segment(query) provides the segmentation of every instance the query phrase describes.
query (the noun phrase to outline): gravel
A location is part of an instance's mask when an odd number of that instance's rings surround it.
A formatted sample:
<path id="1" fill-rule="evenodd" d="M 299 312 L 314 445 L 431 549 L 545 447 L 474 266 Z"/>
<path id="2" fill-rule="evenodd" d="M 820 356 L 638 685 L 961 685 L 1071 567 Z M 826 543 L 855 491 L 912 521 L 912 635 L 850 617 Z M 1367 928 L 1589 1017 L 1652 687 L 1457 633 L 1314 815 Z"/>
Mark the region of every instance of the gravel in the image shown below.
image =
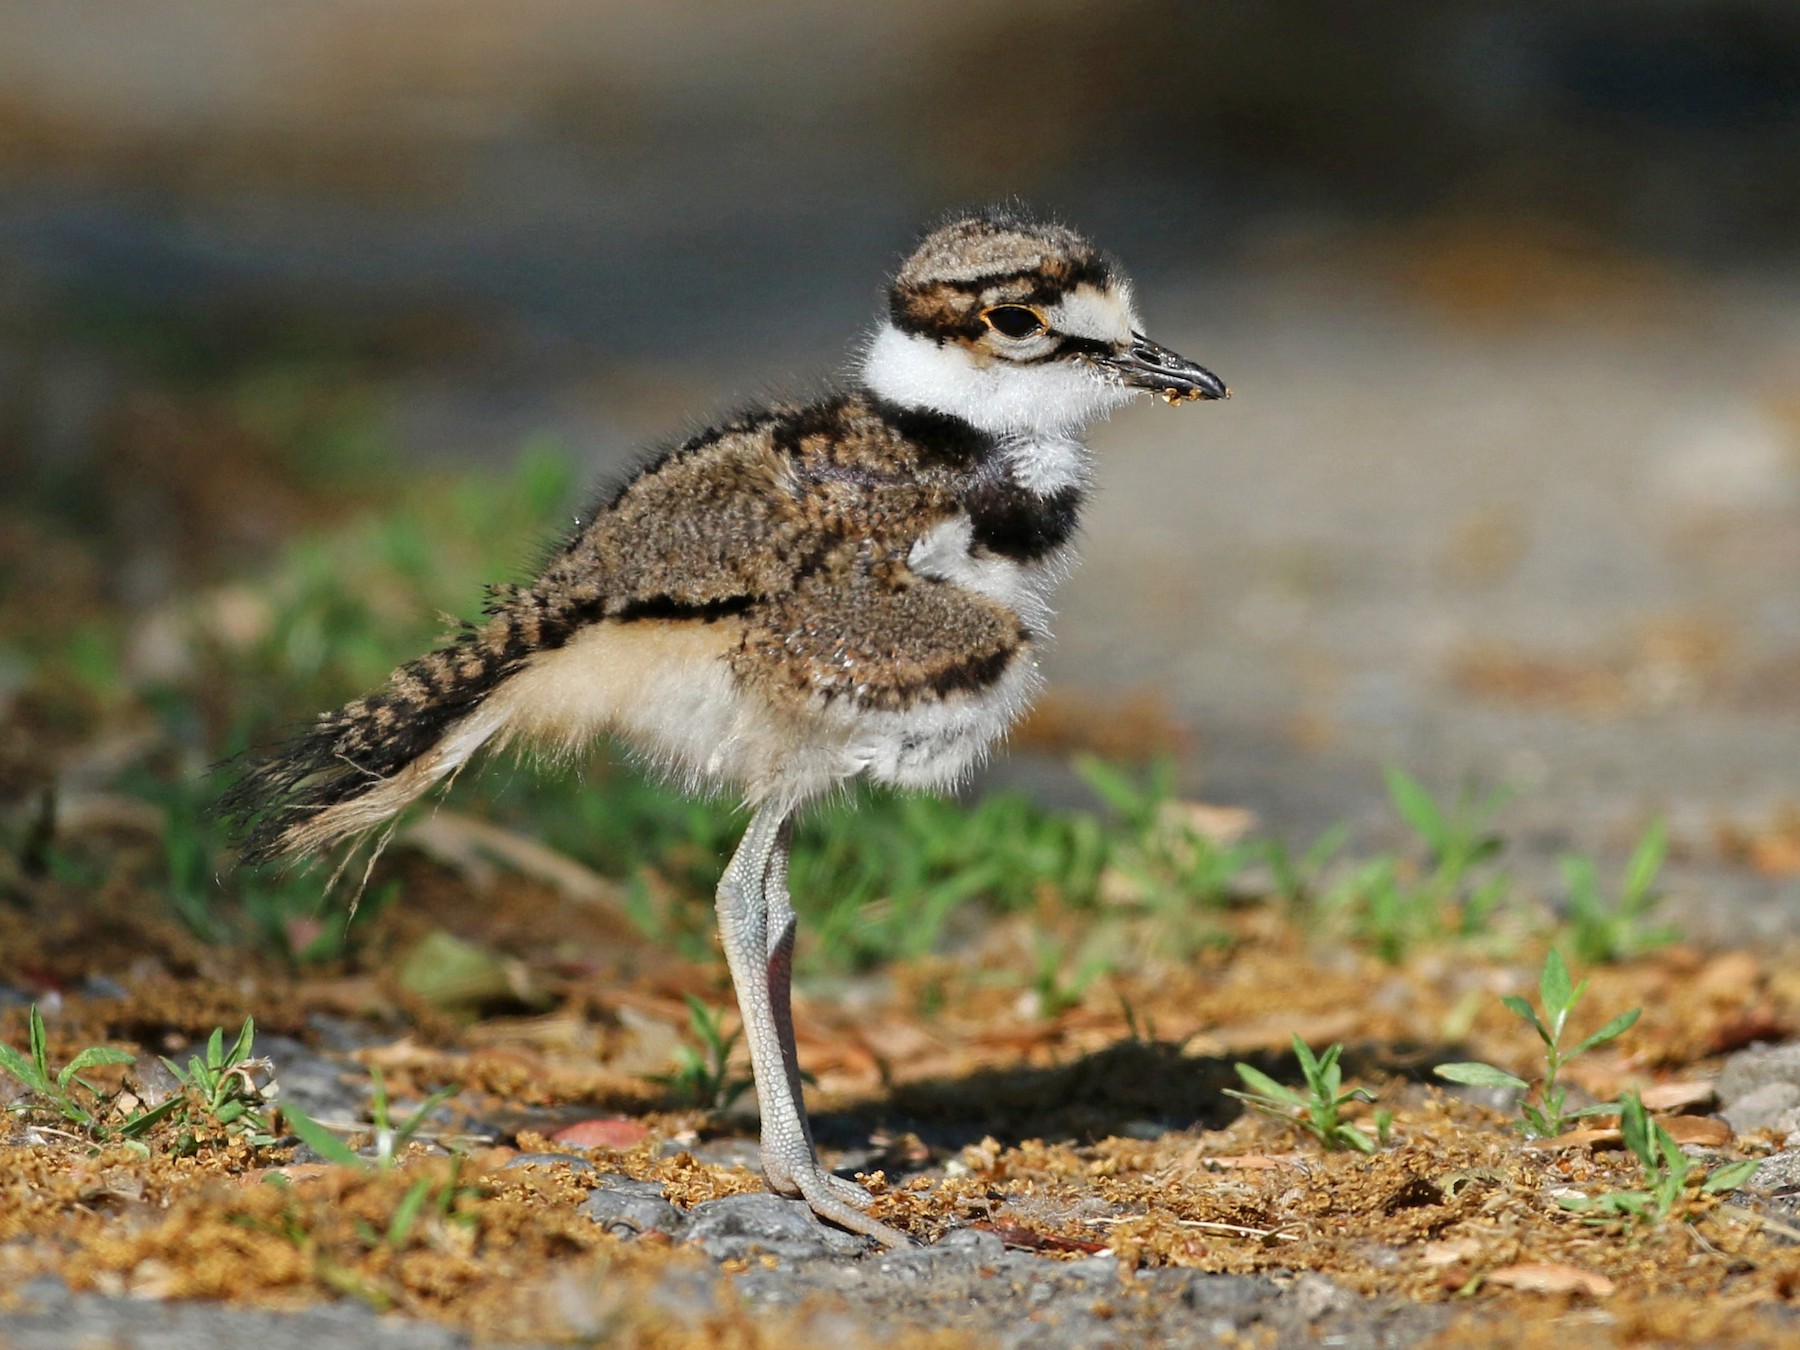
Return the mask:
<path id="1" fill-rule="evenodd" d="M 471 1344 L 465 1335 L 431 1324 L 384 1317 L 355 1302 L 327 1303 L 281 1314 L 192 1302 L 159 1302 L 73 1293 L 55 1279 L 38 1278 L 21 1290 L 17 1307 L 0 1315 L 0 1344 L 11 1350 L 64 1350 L 71 1346 L 104 1346 L 111 1350 L 238 1350 L 253 1345 L 258 1350 L 318 1350 L 319 1346 L 372 1347 L 376 1350 L 458 1350 Z"/>

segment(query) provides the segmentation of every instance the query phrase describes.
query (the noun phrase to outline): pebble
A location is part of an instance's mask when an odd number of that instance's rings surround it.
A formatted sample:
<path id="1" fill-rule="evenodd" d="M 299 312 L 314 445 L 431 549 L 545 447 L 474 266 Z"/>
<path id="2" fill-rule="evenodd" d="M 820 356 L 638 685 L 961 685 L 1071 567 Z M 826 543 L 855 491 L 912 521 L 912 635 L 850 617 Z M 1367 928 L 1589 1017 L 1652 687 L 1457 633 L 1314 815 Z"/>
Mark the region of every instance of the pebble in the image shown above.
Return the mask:
<path id="1" fill-rule="evenodd" d="M 596 1189 L 589 1195 L 581 1207 L 583 1212 L 609 1232 L 627 1236 L 638 1236 L 651 1232 L 660 1232 L 680 1240 L 688 1224 L 688 1217 L 664 1198 L 664 1189 L 659 1183 L 632 1179 L 618 1174 L 602 1174 Z"/>
<path id="2" fill-rule="evenodd" d="M 1800 1106 L 1800 1085 L 1783 1081 L 1771 1081 L 1754 1088 L 1732 1101 L 1721 1110 L 1721 1115 L 1740 1134 L 1765 1128 L 1778 1127 L 1778 1123 L 1795 1108 Z"/>
<path id="3" fill-rule="evenodd" d="M 944 1234 L 930 1250 L 954 1252 L 965 1255 L 974 1263 L 997 1263 L 1005 1254 L 1005 1244 L 998 1234 L 990 1230 L 970 1227 L 955 1229 Z"/>
<path id="4" fill-rule="evenodd" d="M 1293 1301 L 1301 1317 L 1310 1322 L 1316 1321 L 1330 1313 L 1341 1311 L 1350 1304 L 1351 1296 L 1346 1290 L 1327 1277 L 1314 1272 L 1307 1272 L 1300 1275 L 1289 1288 L 1285 1296 Z"/>
<path id="5" fill-rule="evenodd" d="M 762 1193 L 729 1196 L 699 1204 L 691 1210 L 685 1238 L 717 1260 L 766 1254 L 789 1260 L 810 1260 L 833 1256 L 855 1256 L 867 1250 L 867 1239 L 821 1224 L 804 1201 Z"/>
<path id="6" fill-rule="evenodd" d="M 650 1131 L 641 1123 L 623 1118 L 613 1117 L 591 1119 L 573 1123 L 558 1130 L 550 1137 L 553 1142 L 573 1148 L 602 1148 L 621 1150 L 632 1148 L 646 1139 Z"/>
<path id="7" fill-rule="evenodd" d="M 1774 1154 L 1763 1161 L 1742 1189 L 1753 1194 L 1770 1195 L 1782 1193 L 1800 1193 L 1800 1150 Z"/>
<path id="8" fill-rule="evenodd" d="M 1721 1103 L 1728 1107 L 1757 1089 L 1771 1083 L 1783 1083 L 1800 1087 L 1800 1041 L 1774 1046 L 1757 1046 L 1734 1054 L 1726 1062 L 1717 1080 L 1717 1092 Z"/>
<path id="9" fill-rule="evenodd" d="M 1182 1301 L 1193 1311 L 1216 1315 L 1236 1315 L 1241 1318 L 1248 1311 L 1259 1307 L 1274 1298 L 1277 1292 L 1271 1280 L 1260 1276 L 1193 1273 L 1182 1292 Z"/>

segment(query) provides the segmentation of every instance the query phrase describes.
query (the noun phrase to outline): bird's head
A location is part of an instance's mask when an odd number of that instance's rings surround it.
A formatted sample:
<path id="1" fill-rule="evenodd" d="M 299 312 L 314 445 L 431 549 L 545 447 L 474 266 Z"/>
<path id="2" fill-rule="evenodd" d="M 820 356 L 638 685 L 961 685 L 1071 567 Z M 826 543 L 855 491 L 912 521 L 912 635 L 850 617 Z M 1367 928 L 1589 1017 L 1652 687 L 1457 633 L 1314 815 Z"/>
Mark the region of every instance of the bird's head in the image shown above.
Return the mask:
<path id="1" fill-rule="evenodd" d="M 1076 233 L 1001 209 L 955 219 L 930 233 L 900 268 L 890 291 L 887 317 L 868 349 L 863 372 L 866 385 L 890 401 L 954 414 L 986 430 L 1006 434 L 1069 433 L 1138 393 L 1153 393 L 1171 402 L 1228 397 L 1229 391 L 1215 375 L 1143 336 L 1130 285 L 1117 264 Z"/>

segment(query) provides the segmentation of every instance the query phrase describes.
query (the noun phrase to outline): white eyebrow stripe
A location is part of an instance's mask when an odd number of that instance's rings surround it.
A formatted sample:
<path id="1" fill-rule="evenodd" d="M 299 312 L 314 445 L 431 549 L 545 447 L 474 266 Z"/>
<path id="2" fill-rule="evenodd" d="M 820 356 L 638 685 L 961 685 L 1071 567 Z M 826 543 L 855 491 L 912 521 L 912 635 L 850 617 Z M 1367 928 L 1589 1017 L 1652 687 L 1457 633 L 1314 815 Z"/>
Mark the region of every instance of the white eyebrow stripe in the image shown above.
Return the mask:
<path id="1" fill-rule="evenodd" d="M 1083 284 L 1064 296 L 1046 315 L 1056 331 L 1074 336 L 1116 343 L 1128 342 L 1139 322 L 1131 306 L 1129 289 L 1103 291 L 1089 284 Z"/>

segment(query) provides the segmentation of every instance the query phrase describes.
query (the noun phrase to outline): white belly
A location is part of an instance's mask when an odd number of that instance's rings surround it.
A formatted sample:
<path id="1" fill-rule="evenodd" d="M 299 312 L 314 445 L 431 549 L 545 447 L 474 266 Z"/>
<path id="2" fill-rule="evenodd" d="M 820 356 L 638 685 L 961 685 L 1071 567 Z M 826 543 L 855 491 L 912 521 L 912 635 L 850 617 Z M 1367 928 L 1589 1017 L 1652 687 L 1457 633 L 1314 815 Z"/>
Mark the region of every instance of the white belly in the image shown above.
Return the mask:
<path id="1" fill-rule="evenodd" d="M 978 766 L 1028 706 L 1043 682 L 1032 647 L 1024 648 L 993 685 L 974 693 L 960 693 L 900 711 L 857 711 L 845 751 L 846 765 L 880 783 L 904 787 L 940 789 L 953 787 Z"/>

